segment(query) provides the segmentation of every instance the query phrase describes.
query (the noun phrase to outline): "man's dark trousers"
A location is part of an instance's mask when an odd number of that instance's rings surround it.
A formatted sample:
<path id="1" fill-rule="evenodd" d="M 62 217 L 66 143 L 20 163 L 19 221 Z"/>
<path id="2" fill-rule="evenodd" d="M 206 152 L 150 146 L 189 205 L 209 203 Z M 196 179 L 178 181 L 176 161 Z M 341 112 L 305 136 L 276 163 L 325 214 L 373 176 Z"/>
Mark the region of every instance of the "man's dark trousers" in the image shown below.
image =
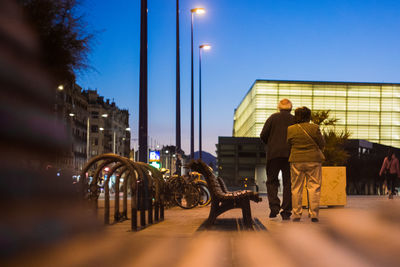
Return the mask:
<path id="1" fill-rule="evenodd" d="M 282 216 L 290 217 L 292 208 L 291 190 L 291 186 L 290 165 L 287 158 L 275 158 L 267 161 L 267 182 L 266 182 L 269 205 L 271 212 L 278 214 L 281 208 L 284 210 L 281 212 Z M 280 200 L 277 195 L 278 195 L 278 191 L 279 183 L 278 177 L 279 171 L 282 171 L 283 187 L 283 198 L 282 205 L 280 205 Z"/>

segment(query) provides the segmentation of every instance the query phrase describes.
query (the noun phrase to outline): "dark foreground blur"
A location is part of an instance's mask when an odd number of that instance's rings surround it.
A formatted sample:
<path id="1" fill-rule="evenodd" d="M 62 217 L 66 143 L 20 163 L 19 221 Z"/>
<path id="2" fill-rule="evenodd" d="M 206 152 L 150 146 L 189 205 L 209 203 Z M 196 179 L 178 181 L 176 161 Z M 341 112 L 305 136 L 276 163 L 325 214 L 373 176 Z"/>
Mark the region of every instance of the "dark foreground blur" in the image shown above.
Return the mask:
<path id="1" fill-rule="evenodd" d="M 175 208 L 166 210 L 164 221 L 150 226 L 137 232 L 130 232 L 130 221 L 112 225 L 93 235 L 75 235 L 42 249 L 25 251 L 22 256 L 10 258 L 1 265 L 14 266 L 214 266 L 322 266 L 399 266 L 400 232 L 399 228 L 400 216 L 399 196 L 392 201 L 384 197 L 372 196 L 351 196 L 345 208 L 322 208 L 320 214 L 321 223 L 315 224 L 304 214 L 300 223 L 267 218 L 267 204 L 252 203 L 254 230 L 245 230 L 239 209 L 232 210 L 219 217 L 213 227 L 205 229 L 202 224 L 208 216 L 209 207 L 186 210 Z M 99 220 L 103 219 L 103 202 L 99 201 Z"/>
<path id="2" fill-rule="evenodd" d="M 6 259 L 18 257 L 26 251 L 39 250 L 81 233 L 95 231 L 98 227 L 95 218 L 77 197 L 77 190 L 72 186 L 70 173 L 63 173 L 58 175 L 51 163 L 57 154 L 69 145 L 69 139 L 66 133 L 64 125 L 55 119 L 54 108 L 55 85 L 43 69 L 39 61 L 39 49 L 37 39 L 25 23 L 21 11 L 13 1 L 4 0 L 0 2 L 0 149 L 0 218 L 0 259 Z"/>

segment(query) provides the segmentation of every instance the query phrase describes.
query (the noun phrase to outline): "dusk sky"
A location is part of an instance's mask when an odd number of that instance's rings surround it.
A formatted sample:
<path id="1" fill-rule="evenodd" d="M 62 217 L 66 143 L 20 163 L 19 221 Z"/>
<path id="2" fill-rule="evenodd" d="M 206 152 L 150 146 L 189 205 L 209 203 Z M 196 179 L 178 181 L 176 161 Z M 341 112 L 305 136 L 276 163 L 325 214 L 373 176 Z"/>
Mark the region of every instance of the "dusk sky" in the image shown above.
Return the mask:
<path id="1" fill-rule="evenodd" d="M 206 15 L 196 15 L 194 24 L 195 48 L 195 151 L 198 151 L 198 46 L 202 43 L 212 44 L 212 49 L 204 52 L 202 59 L 203 119 L 203 150 L 215 154 L 218 136 L 232 136 L 234 110 L 238 105 L 256 79 L 372 82 L 385 82 L 400 83 L 400 0 L 319 0 L 311 1 L 281 0 L 277 1 L 263 0 L 181 0 L 181 105 L 182 115 L 182 147 L 187 155 L 190 151 L 190 8 L 205 7 Z M 98 31 L 96 40 L 88 61 L 93 70 L 79 74 L 78 83 L 84 88 L 97 89 L 100 95 L 115 101 L 119 107 L 129 109 L 132 134 L 132 146 L 137 147 L 138 127 L 140 8 L 140 0 L 118 0 L 114 1 L 96 0 L 84 0 L 80 12 L 84 15 L 90 30 Z M 149 144 L 175 145 L 175 0 L 148 0 L 149 68 Z"/>

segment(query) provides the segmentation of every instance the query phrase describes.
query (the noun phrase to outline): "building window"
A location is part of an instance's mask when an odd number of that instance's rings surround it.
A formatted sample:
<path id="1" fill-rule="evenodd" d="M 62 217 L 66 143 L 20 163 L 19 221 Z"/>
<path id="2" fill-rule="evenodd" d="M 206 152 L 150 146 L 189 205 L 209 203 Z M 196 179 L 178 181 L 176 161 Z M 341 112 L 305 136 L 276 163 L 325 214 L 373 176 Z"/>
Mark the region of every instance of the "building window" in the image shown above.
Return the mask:
<path id="1" fill-rule="evenodd" d="M 99 129 L 97 125 L 92 125 L 91 128 L 91 132 L 96 133 L 100 130 Z"/>
<path id="2" fill-rule="evenodd" d="M 91 117 L 94 118 L 98 118 L 99 117 L 99 113 L 96 111 L 92 111 L 91 113 Z"/>

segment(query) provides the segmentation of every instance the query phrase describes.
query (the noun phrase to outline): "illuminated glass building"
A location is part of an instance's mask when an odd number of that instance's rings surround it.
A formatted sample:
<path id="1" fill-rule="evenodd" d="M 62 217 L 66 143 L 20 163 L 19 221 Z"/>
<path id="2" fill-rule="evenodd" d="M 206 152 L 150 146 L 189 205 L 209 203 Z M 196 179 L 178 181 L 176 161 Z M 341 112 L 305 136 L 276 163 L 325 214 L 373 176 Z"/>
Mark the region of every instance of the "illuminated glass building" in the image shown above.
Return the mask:
<path id="1" fill-rule="evenodd" d="M 234 116 L 233 137 L 258 137 L 267 118 L 277 110 L 277 104 L 280 99 L 287 98 L 293 102 L 293 110 L 300 106 L 306 106 L 313 110 L 331 110 L 331 115 L 339 120 L 336 127 L 337 131 L 344 129 L 350 131 L 352 139 L 363 139 L 373 142 L 395 147 L 400 147 L 400 84 L 384 83 L 327 82 L 303 81 L 256 80 L 235 111 Z"/>

